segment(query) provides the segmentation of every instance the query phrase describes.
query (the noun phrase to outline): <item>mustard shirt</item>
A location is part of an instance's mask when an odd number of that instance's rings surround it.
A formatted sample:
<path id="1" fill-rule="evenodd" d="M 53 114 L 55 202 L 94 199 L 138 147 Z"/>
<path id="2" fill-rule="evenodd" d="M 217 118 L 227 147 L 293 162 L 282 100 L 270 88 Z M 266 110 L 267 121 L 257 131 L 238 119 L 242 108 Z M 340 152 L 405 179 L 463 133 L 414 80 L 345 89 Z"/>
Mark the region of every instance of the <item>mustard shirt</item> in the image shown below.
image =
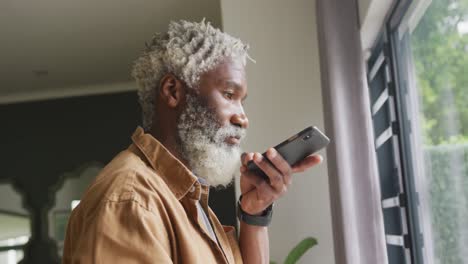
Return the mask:
<path id="1" fill-rule="evenodd" d="M 142 128 L 138 127 L 131 138 L 133 142 L 130 147 L 117 155 L 99 174 L 87 189 L 79 205 L 72 211 L 67 228 L 62 263 L 181 263 L 242 263 L 242 260 L 234 227 L 221 225 L 214 213 L 208 206 L 209 187 L 201 184 L 194 175 L 159 142 L 149 134 L 145 134 Z M 197 208 L 197 202 L 201 205 L 208 216 L 216 236 L 214 240 L 210 235 Z"/>

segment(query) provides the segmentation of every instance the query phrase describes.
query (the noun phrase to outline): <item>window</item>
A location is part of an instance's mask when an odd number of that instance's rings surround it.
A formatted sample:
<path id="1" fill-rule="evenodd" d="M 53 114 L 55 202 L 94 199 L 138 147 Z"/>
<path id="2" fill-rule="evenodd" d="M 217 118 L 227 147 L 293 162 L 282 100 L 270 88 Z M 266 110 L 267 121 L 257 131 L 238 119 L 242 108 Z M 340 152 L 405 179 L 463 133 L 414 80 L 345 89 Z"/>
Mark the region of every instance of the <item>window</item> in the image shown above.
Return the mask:
<path id="1" fill-rule="evenodd" d="M 15 264 L 22 260 L 23 256 L 23 248 L 25 244 L 26 244 L 29 238 L 29 236 L 18 236 L 12 238 L 4 239 L 0 240 L 0 263 L 9 264 Z"/>
<path id="2" fill-rule="evenodd" d="M 376 149 L 382 193 L 382 208 L 384 217 L 389 263 L 411 263 L 462 264 L 468 260 L 468 0 L 399 1 L 394 8 L 368 62 L 368 81 L 370 90 Z"/>
<path id="3" fill-rule="evenodd" d="M 20 194 L 13 187 L 12 183 L 2 183 L 0 186 L 0 263 L 5 264 L 14 264 L 23 259 L 23 250 L 31 235 L 31 226 L 30 215 L 22 206 L 22 199 Z"/>

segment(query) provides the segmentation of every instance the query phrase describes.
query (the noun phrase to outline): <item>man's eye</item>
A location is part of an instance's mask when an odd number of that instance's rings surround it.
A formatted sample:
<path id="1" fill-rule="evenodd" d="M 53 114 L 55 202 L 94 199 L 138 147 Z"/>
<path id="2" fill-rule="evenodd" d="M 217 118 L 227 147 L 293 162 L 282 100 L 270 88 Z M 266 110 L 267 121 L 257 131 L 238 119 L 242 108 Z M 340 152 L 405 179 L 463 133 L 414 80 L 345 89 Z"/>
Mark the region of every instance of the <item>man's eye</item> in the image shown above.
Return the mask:
<path id="1" fill-rule="evenodd" d="M 224 92 L 224 94 L 228 99 L 232 99 L 234 95 L 232 92 Z"/>

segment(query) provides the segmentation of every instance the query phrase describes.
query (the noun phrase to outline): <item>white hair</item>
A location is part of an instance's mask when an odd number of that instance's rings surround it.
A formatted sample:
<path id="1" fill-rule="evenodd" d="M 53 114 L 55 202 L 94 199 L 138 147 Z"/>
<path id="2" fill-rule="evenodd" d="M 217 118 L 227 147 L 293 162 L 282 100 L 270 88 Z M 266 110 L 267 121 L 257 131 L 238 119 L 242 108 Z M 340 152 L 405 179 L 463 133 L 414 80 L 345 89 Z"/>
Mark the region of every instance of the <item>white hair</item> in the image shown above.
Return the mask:
<path id="1" fill-rule="evenodd" d="M 172 21 L 169 25 L 168 32 L 164 34 L 160 34 L 156 33 L 150 42 L 146 44 L 147 48 L 145 52 L 135 61 L 132 71 L 132 75 L 136 80 L 138 87 L 138 94 L 143 116 L 143 126 L 146 131 L 150 129 L 154 118 L 155 102 L 155 96 L 159 90 L 161 78 L 167 73 L 171 73 L 186 83 L 189 88 L 197 89 L 198 82 L 201 74 L 212 69 L 227 58 L 231 58 L 240 59 L 244 65 L 246 64 L 248 45 L 244 44 L 240 40 L 225 33 L 215 28 L 208 22 L 203 19 L 200 23 L 181 20 L 176 22 Z"/>

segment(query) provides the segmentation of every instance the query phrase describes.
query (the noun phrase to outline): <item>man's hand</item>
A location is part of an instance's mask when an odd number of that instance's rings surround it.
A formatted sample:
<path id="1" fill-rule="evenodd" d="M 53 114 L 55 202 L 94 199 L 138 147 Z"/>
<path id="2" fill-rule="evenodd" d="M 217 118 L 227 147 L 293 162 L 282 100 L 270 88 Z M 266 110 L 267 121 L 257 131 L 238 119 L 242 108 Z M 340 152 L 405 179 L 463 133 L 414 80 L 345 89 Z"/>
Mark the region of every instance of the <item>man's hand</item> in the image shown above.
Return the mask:
<path id="1" fill-rule="evenodd" d="M 292 182 L 292 173 L 302 172 L 320 163 L 323 158 L 319 155 L 311 155 L 291 167 L 284 159 L 274 148 L 267 149 L 267 155 L 269 162 L 259 153 L 243 153 L 241 157 L 242 165 L 240 169 L 241 173 L 240 184 L 242 196 L 241 204 L 242 210 L 249 214 L 253 215 L 260 214 L 270 205 L 285 194 Z M 247 170 L 247 163 L 252 159 L 256 164 L 269 178 L 269 182 L 257 175 Z"/>

